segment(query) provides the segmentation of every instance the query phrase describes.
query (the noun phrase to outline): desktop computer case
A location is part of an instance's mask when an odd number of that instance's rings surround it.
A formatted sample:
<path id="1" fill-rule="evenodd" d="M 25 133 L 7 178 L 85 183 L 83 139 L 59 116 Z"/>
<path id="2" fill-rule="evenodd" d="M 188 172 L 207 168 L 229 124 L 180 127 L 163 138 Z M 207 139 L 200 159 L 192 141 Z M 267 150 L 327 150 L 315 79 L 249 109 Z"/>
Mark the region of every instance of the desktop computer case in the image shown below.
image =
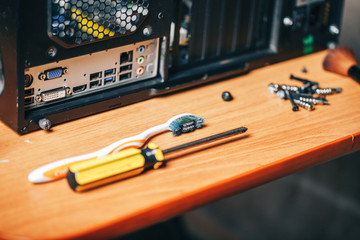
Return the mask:
<path id="1" fill-rule="evenodd" d="M 176 0 L 43 0 L 36 1 L 20 0 L 10 1 L 0 0 L 0 119 L 20 135 L 40 128 L 39 121 L 45 119 L 52 124 L 56 124 L 141 101 L 164 94 L 244 73 L 259 67 L 318 51 L 336 44 L 339 36 L 343 4 L 342 0 Z"/>

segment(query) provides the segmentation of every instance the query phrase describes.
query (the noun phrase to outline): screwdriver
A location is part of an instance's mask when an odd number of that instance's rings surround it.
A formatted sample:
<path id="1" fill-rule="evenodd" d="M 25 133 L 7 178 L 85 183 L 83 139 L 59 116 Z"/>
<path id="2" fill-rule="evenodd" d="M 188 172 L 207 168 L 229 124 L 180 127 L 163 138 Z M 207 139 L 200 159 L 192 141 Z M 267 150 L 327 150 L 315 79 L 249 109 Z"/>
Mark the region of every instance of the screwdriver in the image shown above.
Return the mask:
<path id="1" fill-rule="evenodd" d="M 85 191 L 103 185 L 116 181 L 138 175 L 144 171 L 152 168 L 157 169 L 165 163 L 164 155 L 173 152 L 211 141 L 237 134 L 247 132 L 247 127 L 241 127 L 224 132 L 187 143 L 164 150 L 159 149 L 157 145 L 153 143 L 149 143 L 144 149 L 130 148 L 111 154 L 101 158 L 96 158 L 89 160 L 72 164 L 69 168 L 67 176 L 67 180 L 70 186 L 74 191 L 79 192 Z"/>

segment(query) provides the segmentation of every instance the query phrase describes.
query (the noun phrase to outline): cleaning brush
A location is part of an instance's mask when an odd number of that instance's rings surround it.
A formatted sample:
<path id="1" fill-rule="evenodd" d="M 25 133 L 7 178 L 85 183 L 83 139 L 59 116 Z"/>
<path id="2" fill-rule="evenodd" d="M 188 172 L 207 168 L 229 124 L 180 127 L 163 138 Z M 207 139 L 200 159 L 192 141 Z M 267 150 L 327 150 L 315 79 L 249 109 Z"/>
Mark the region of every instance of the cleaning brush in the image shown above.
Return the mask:
<path id="1" fill-rule="evenodd" d="M 112 154 L 127 148 L 141 148 L 150 137 L 164 131 L 172 131 L 173 135 L 178 135 L 195 130 L 202 127 L 202 123 L 204 122 L 204 118 L 194 116 L 193 114 L 187 113 L 180 114 L 173 117 L 163 124 L 155 126 L 137 135 L 120 140 L 109 145 L 97 151 L 56 161 L 42 166 L 31 172 L 28 176 L 28 180 L 33 183 L 40 183 L 47 182 L 63 178 L 65 178 L 68 171 L 69 165 L 76 162 L 99 158 Z"/>
<path id="2" fill-rule="evenodd" d="M 349 48 L 343 47 L 338 47 L 334 49 L 329 51 L 329 52 L 325 58 L 323 64 L 323 68 L 328 71 L 336 73 L 344 76 L 348 76 L 360 83 L 360 68 L 356 60 L 354 52 Z"/>

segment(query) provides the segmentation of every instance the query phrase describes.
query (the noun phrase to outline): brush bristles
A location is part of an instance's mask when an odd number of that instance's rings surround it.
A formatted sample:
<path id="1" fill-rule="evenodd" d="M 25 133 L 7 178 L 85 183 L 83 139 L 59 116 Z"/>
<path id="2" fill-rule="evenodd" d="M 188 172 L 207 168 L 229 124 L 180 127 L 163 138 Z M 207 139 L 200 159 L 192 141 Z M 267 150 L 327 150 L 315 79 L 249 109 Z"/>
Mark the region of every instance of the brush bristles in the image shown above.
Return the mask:
<path id="1" fill-rule="evenodd" d="M 323 64 L 323 68 L 328 71 L 329 71 L 346 76 L 348 75 L 348 71 L 352 66 L 357 65 L 357 64 L 354 53 L 351 49 L 344 47 L 338 47 L 334 49 L 329 51 L 329 52 L 325 58 Z"/>

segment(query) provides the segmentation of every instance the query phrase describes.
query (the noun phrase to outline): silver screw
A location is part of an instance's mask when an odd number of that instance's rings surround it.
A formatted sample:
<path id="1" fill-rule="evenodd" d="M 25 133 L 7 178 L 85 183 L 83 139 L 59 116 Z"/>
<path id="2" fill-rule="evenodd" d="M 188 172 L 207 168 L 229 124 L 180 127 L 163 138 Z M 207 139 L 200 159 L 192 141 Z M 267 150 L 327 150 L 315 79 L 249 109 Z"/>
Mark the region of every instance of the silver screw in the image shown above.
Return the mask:
<path id="1" fill-rule="evenodd" d="M 66 88 L 66 93 L 67 95 L 71 95 L 72 93 L 71 89 L 70 88 Z"/>
<path id="2" fill-rule="evenodd" d="M 41 102 L 42 100 L 41 96 L 39 95 L 38 94 L 35 98 L 36 103 L 37 102 Z"/>
<path id="3" fill-rule="evenodd" d="M 149 27 L 145 27 L 143 30 L 143 35 L 146 36 L 150 36 L 152 32 L 152 29 L 149 25 Z"/>
<path id="4" fill-rule="evenodd" d="M 53 58 L 55 58 L 57 54 L 57 50 L 56 47 L 50 47 L 47 52 L 48 57 Z"/>
<path id="5" fill-rule="evenodd" d="M 335 49 L 337 45 L 335 42 L 331 41 L 327 43 L 327 48 L 333 50 L 331 49 Z"/>
<path id="6" fill-rule="evenodd" d="M 339 28 L 335 25 L 333 24 L 329 26 L 329 32 L 334 35 L 338 35 L 340 32 Z"/>
<path id="7" fill-rule="evenodd" d="M 49 130 L 51 128 L 51 124 L 50 120 L 49 120 L 45 118 L 41 119 L 40 119 L 38 123 L 40 128 L 44 130 Z"/>
<path id="8" fill-rule="evenodd" d="M 283 20 L 283 22 L 284 26 L 289 27 L 291 27 L 293 25 L 293 21 L 292 18 L 288 17 L 285 17 Z"/>
<path id="9" fill-rule="evenodd" d="M 46 75 L 43 73 L 42 72 L 39 76 L 40 81 L 41 80 L 45 80 L 46 79 Z"/>
<path id="10" fill-rule="evenodd" d="M 304 102 L 300 100 L 295 99 L 294 102 L 301 107 L 305 109 L 310 111 L 314 110 L 314 108 L 312 104 L 310 103 Z"/>

